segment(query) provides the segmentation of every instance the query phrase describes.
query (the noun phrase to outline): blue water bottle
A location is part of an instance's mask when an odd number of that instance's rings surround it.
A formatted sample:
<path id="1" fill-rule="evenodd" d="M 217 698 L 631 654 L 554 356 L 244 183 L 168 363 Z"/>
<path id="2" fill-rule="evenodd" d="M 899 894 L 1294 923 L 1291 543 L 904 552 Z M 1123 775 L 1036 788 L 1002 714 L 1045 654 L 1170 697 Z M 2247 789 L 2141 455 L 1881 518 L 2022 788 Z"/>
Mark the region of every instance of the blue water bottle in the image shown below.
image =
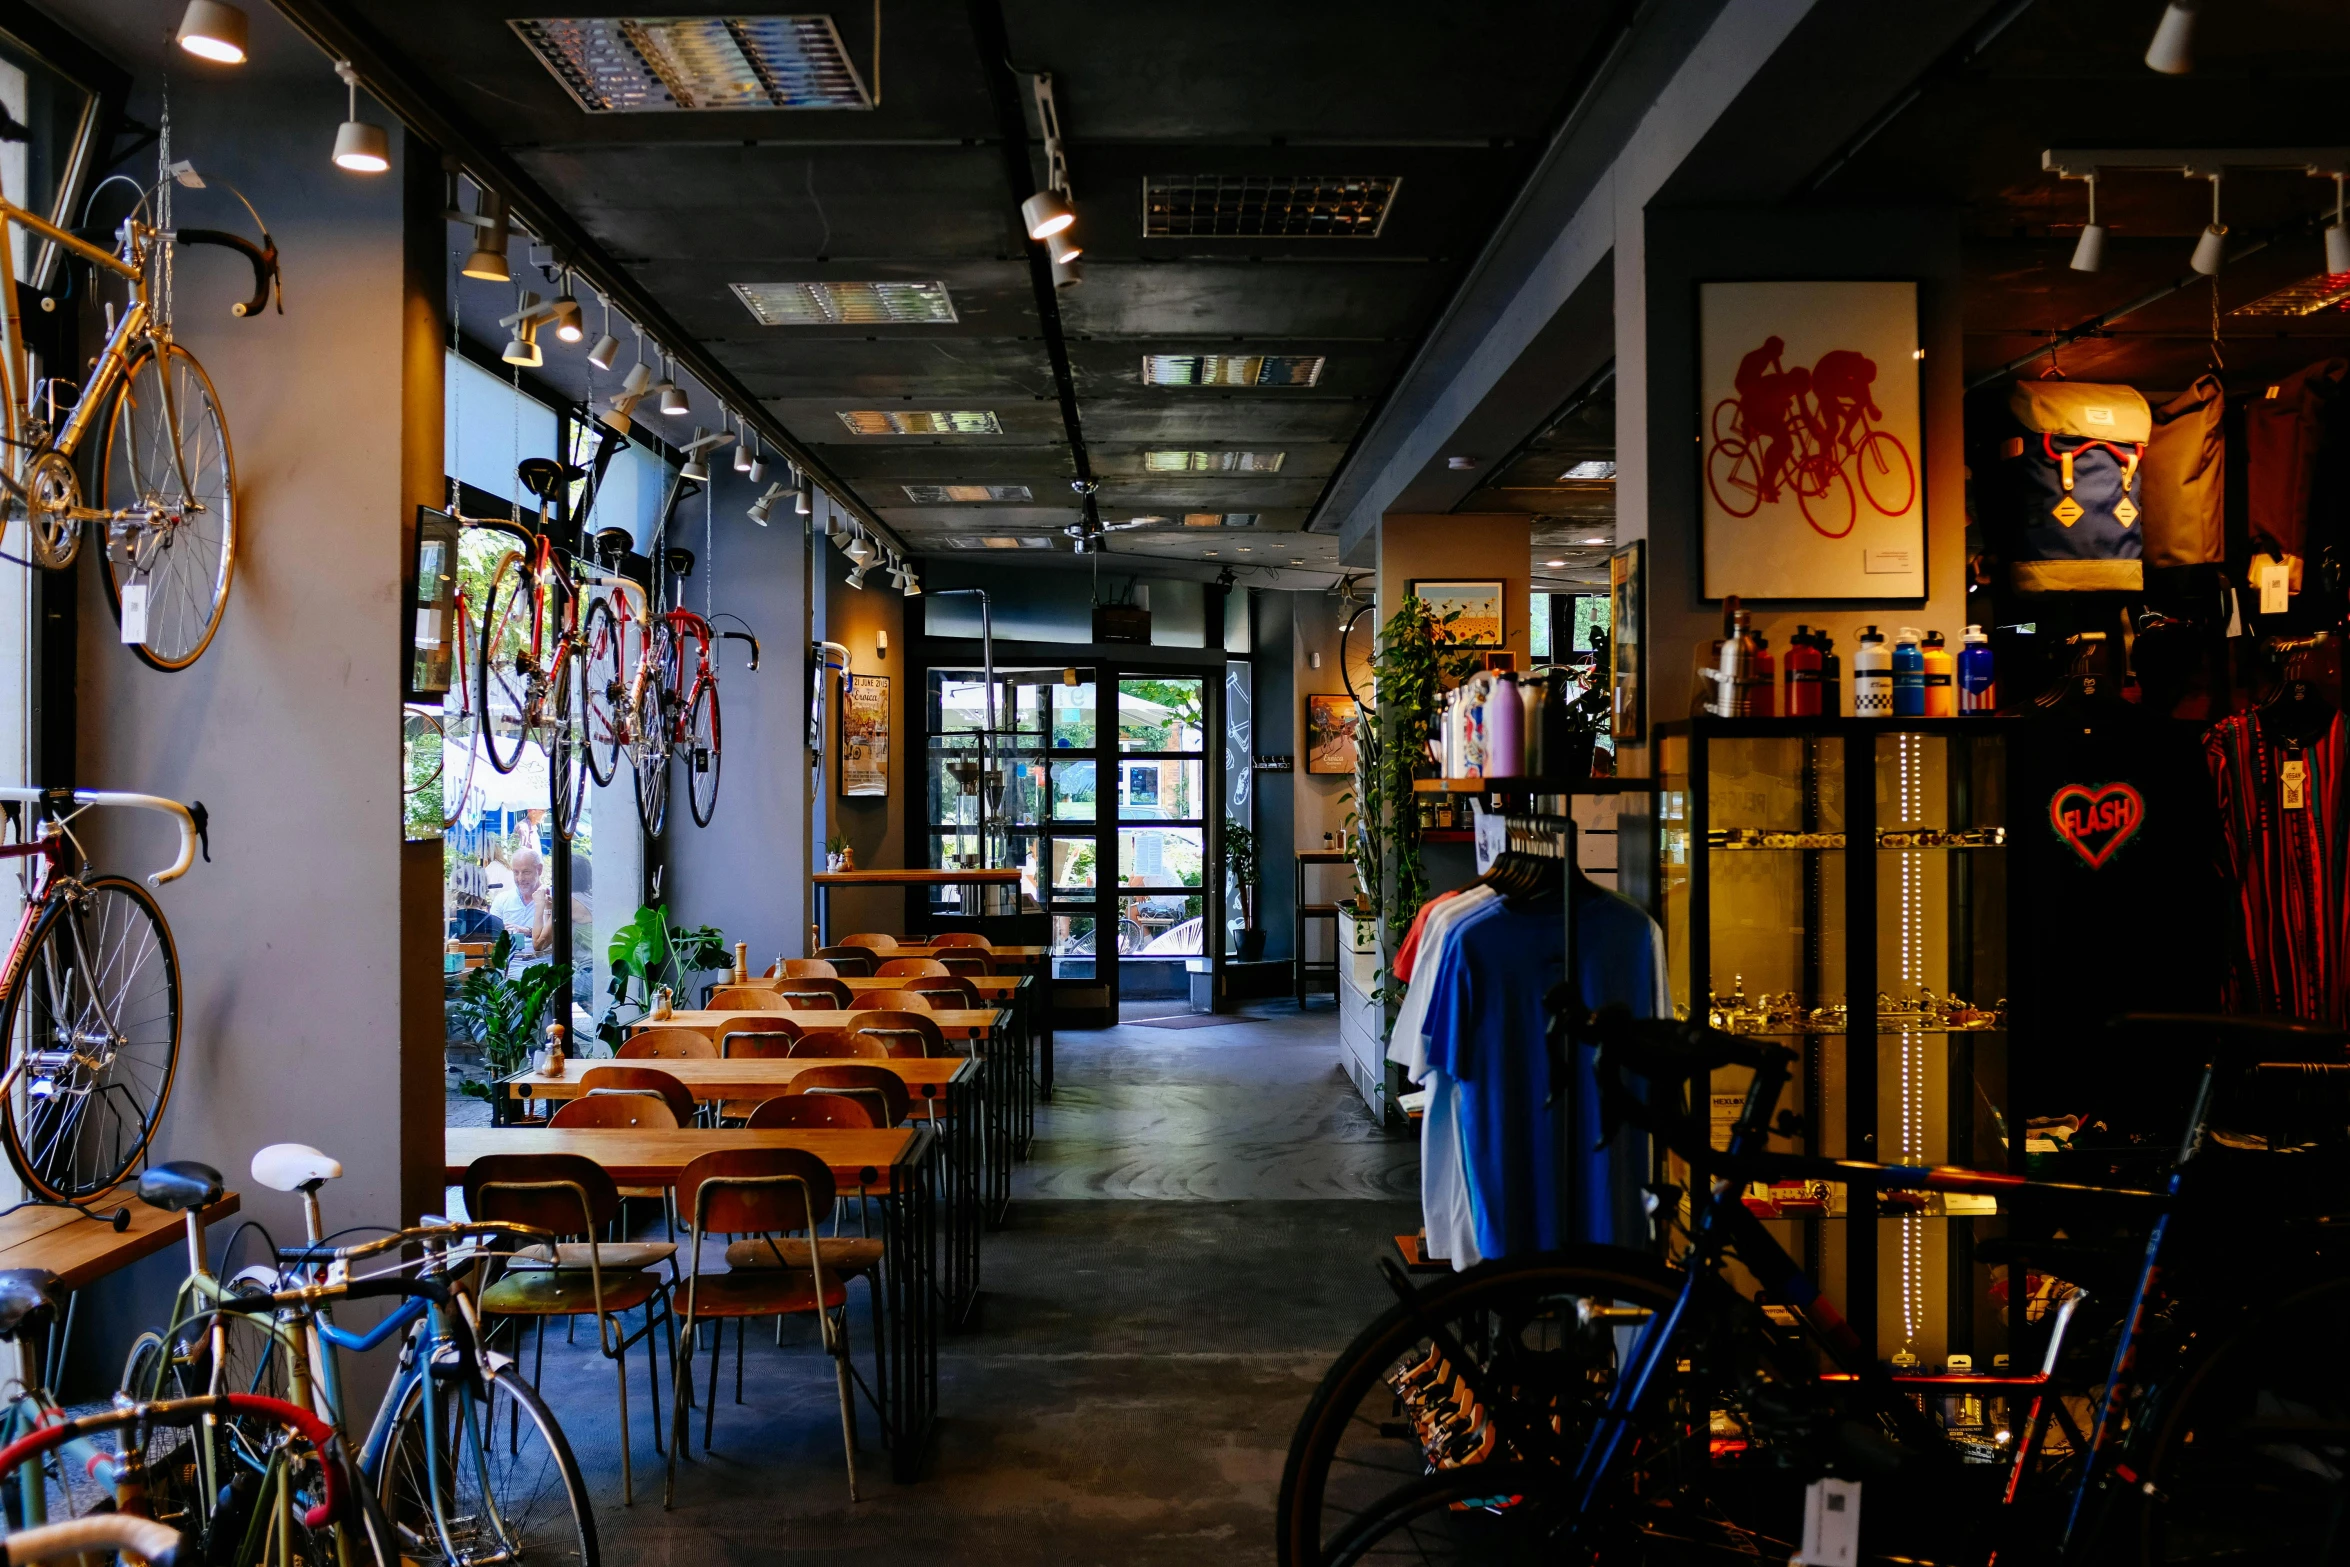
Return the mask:
<path id="1" fill-rule="evenodd" d="M 1923 717 L 1925 712 L 1925 671 L 1920 632 L 1916 628 L 1904 627 L 1898 630 L 1892 655 L 1893 713 L 1894 717 Z"/>
<path id="2" fill-rule="evenodd" d="M 1961 715 L 1991 715 L 1997 707 L 1994 674 L 1994 656 L 1985 633 L 1980 625 L 1971 625 L 1966 628 L 1958 661 L 1958 710 Z"/>

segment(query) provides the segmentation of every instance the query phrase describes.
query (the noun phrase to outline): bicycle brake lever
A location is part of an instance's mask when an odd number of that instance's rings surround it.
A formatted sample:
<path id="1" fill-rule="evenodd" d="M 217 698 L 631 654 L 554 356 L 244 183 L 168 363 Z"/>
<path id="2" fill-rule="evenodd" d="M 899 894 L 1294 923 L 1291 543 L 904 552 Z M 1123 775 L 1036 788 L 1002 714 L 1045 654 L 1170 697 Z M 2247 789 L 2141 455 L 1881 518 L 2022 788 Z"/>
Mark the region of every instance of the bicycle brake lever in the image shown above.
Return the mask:
<path id="1" fill-rule="evenodd" d="M 200 800 L 190 804 L 190 814 L 198 836 L 204 862 L 210 864 L 208 829 L 208 810 Z"/>

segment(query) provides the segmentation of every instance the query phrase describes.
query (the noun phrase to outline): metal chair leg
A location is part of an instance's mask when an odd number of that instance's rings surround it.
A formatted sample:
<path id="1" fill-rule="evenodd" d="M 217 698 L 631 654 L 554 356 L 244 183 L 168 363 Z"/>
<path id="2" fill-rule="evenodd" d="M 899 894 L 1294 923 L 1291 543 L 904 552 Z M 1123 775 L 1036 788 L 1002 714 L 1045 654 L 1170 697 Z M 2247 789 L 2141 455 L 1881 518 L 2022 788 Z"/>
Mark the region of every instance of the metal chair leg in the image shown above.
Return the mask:
<path id="1" fill-rule="evenodd" d="M 844 1444 L 850 1499 L 853 1503 L 858 1500 L 856 1473 L 856 1440 L 854 1406 L 847 1355 L 847 1313 L 844 1305 L 833 1348 L 836 1371 L 836 1385 L 843 1423 Z"/>
<path id="2" fill-rule="evenodd" d="M 623 1473 L 623 1494 L 624 1506 L 633 1506 L 633 1485 L 626 1370 L 626 1356 L 624 1351 L 613 1357 L 618 1383 L 619 1427 Z M 604 1321 L 600 1316 L 598 1322 L 600 1340 Z M 616 1331 L 621 1327 L 616 1317 L 612 1322 Z"/>
<path id="3" fill-rule="evenodd" d="M 658 1350 L 653 1328 L 655 1324 L 654 1300 L 649 1299 L 644 1307 L 645 1321 L 643 1335 L 648 1361 L 649 1402 L 653 1422 L 657 1454 L 666 1452 L 663 1437 L 660 1398 L 658 1387 Z"/>
<path id="4" fill-rule="evenodd" d="M 734 1401 L 739 1405 L 743 1403 L 744 1380 L 745 1340 L 747 1325 L 747 1318 L 737 1317 L 737 1372 Z"/>
<path id="5" fill-rule="evenodd" d="M 708 1392 L 705 1413 L 705 1452 L 710 1451 L 712 1446 L 719 1367 L 723 1349 L 723 1321 L 719 1320 L 716 1325 L 710 1363 Z"/>

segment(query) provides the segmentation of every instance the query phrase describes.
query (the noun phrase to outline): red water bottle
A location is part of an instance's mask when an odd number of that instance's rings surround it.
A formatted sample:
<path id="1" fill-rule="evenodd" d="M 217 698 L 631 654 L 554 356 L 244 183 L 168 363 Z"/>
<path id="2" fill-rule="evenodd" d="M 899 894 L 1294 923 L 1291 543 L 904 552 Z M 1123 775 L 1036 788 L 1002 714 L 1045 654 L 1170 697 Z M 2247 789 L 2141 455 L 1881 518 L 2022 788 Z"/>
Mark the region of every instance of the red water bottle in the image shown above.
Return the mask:
<path id="1" fill-rule="evenodd" d="M 1751 672 L 1751 695 L 1747 710 L 1750 716 L 1768 717 L 1776 715 L 1777 679 L 1775 660 L 1766 638 L 1758 634 L 1754 637 L 1755 647 Z"/>
<path id="2" fill-rule="evenodd" d="M 1821 678 L 1823 659 L 1818 643 L 1806 626 L 1798 626 L 1783 661 L 1786 685 L 1785 712 L 1792 717 L 1819 717 L 1822 712 Z"/>

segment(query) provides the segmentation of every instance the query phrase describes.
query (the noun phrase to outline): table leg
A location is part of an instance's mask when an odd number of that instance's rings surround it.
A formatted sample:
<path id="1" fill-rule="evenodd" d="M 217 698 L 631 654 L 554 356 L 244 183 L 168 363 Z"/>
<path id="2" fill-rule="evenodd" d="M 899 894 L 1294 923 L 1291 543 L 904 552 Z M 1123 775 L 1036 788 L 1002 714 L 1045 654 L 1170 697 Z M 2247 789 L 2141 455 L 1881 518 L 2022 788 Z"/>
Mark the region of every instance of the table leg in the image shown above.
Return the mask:
<path id="1" fill-rule="evenodd" d="M 935 1213 L 936 1137 L 920 1137 L 907 1159 L 892 1171 L 891 1191 L 883 1203 L 886 1264 L 882 1297 L 885 1320 L 875 1322 L 886 1372 L 877 1380 L 885 1444 L 891 1453 L 893 1479 L 904 1484 L 920 1478 L 938 1403 L 938 1291 L 936 1282 L 938 1237 Z"/>
<path id="2" fill-rule="evenodd" d="M 1052 1096 L 1054 1077 L 1054 1022 L 1057 983 L 1049 950 L 1044 957 L 1038 981 L 1040 1022 L 1039 1035 L 1041 1054 L 1039 1084 L 1043 1099 L 1049 1102 Z"/>
<path id="3" fill-rule="evenodd" d="M 1013 1109 L 1021 1068 L 1017 1029 L 1010 1009 L 999 1010 L 996 1024 L 987 1033 L 983 1177 L 988 1225 L 1000 1229 L 1008 1206 L 1011 1165 L 1013 1157 Z"/>

